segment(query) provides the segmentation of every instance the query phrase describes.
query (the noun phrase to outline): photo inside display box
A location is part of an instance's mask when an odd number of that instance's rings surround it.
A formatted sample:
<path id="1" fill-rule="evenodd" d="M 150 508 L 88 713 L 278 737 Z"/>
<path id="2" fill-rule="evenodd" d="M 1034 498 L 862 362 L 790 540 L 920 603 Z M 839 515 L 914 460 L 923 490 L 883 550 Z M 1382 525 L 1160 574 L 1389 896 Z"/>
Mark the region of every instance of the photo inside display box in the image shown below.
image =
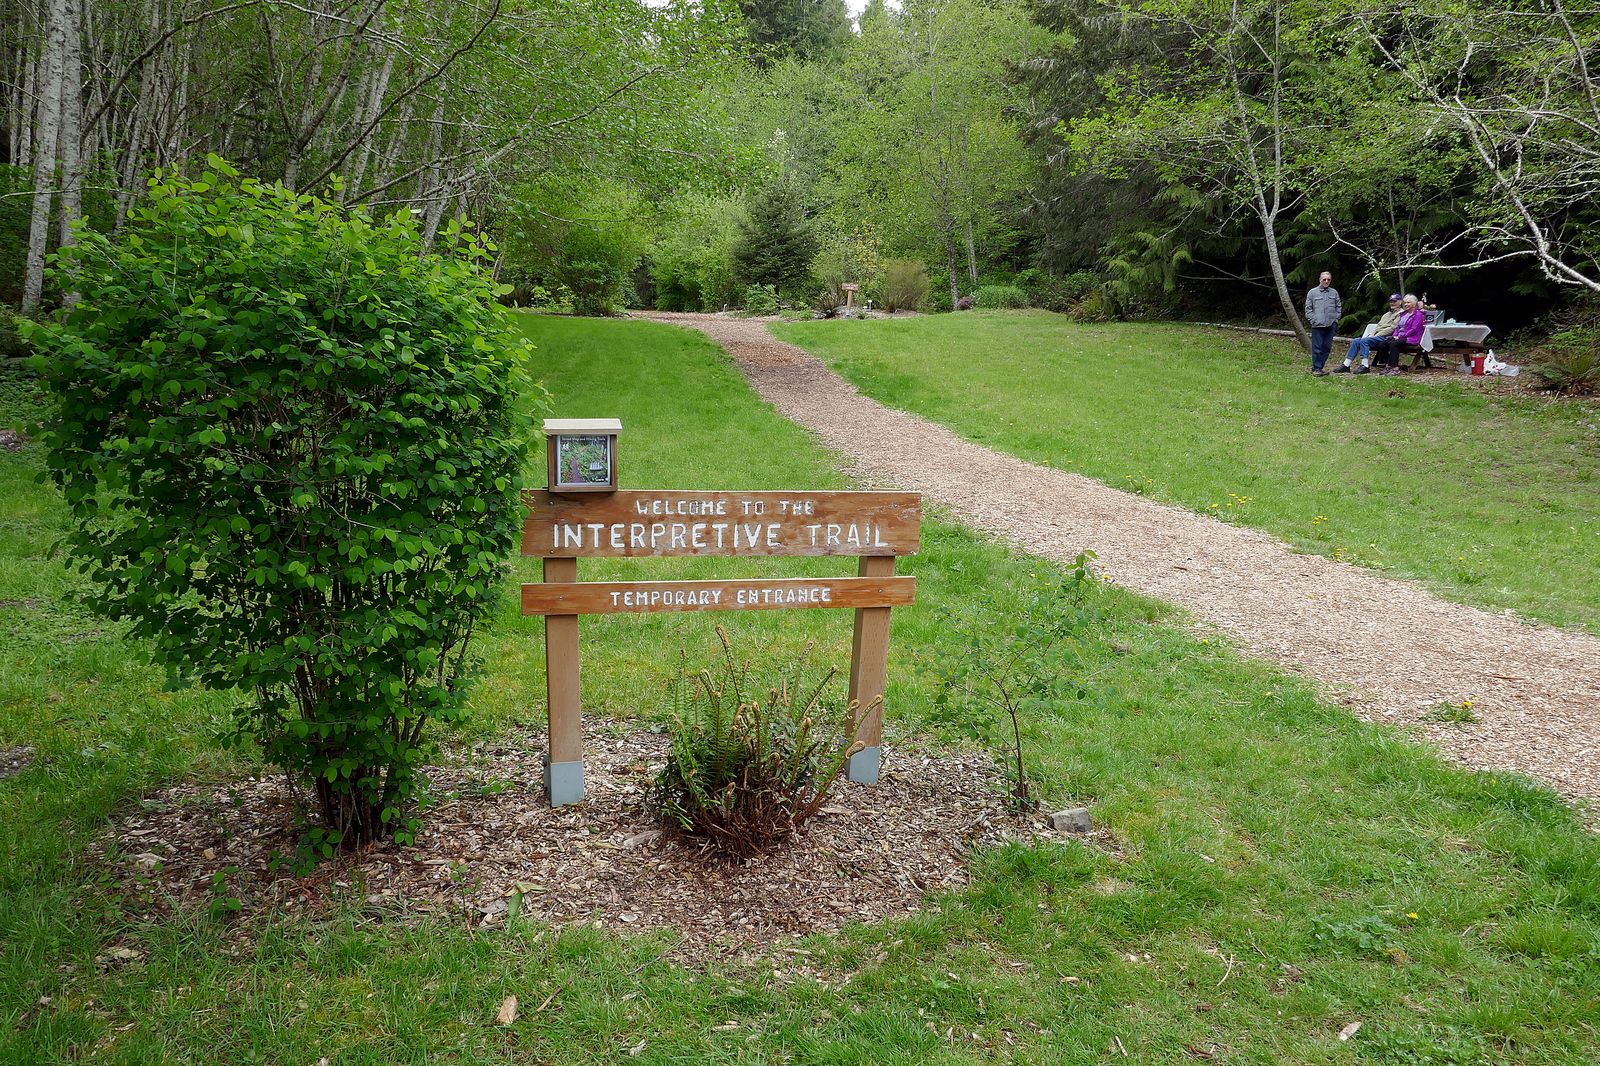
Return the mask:
<path id="1" fill-rule="evenodd" d="M 557 438 L 557 467 L 559 484 L 570 486 L 608 483 L 610 476 L 609 436 L 561 436 Z"/>

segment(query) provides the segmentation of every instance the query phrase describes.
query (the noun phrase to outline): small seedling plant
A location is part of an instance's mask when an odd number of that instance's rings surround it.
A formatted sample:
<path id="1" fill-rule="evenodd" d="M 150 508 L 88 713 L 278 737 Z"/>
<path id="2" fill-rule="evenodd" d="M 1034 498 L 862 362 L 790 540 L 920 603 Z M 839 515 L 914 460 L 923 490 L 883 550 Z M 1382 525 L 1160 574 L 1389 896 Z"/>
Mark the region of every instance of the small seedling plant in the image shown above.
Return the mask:
<path id="1" fill-rule="evenodd" d="M 722 655 L 715 667 L 691 672 L 686 653 L 667 686 L 671 740 L 667 763 L 656 780 L 654 802 L 661 819 L 669 826 L 697 838 L 730 857 L 744 858 L 764 853 L 788 840 L 822 805 L 851 757 L 863 746 L 854 740 L 851 723 L 859 721 L 855 704 L 846 705 L 836 694 L 837 669 L 828 669 L 818 678 L 811 676 L 812 645 L 776 669 L 774 683 L 763 688 L 752 682 L 750 663 L 738 660 L 724 627 L 716 627 Z"/>
<path id="2" fill-rule="evenodd" d="M 932 655 L 930 664 L 940 682 L 935 697 L 935 717 L 960 727 L 979 740 L 988 741 L 997 714 L 1008 730 L 1007 772 L 1010 779 L 1009 805 L 1021 813 L 1039 806 L 1028 781 L 1023 742 L 1024 720 L 1061 698 L 1062 686 L 1072 662 L 1074 640 L 1096 617 L 1093 601 L 1095 586 L 1090 567 L 1095 553 L 1081 552 L 1063 580 L 1025 594 L 1023 604 L 943 612 L 947 635 Z"/>

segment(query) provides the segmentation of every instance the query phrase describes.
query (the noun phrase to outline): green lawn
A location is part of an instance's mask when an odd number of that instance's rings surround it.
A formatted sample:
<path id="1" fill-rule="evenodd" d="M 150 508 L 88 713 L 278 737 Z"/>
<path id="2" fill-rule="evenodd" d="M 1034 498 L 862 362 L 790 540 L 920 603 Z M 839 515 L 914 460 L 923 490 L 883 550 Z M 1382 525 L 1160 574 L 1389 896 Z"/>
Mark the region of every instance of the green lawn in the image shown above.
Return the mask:
<path id="1" fill-rule="evenodd" d="M 1082 1063 L 1104 1061 L 1274 1063 L 1593 1063 L 1600 1052 L 1600 844 L 1553 795 L 1507 776 L 1468 774 L 1317 699 L 1307 686 L 1182 630 L 1162 606 L 1107 587 L 1069 649 L 1073 683 L 1054 709 L 1028 722 L 1028 749 L 1053 802 L 1088 801 L 1119 841 L 1114 853 L 1072 842 L 1009 847 L 978 856 L 973 888 L 935 900 L 925 915 L 810 943 L 830 981 L 775 987 L 758 961 L 696 973 L 656 960 L 662 941 L 524 924 L 475 933 L 445 918 L 404 927 L 363 916 L 358 895 L 324 919 L 250 916 L 240 937 L 201 914 L 149 924 L 127 915 L 83 850 L 93 833 L 164 781 L 239 773 L 249 760 L 218 748 L 226 697 L 164 693 L 140 652 L 77 605 L 82 587 L 42 554 L 61 518 L 52 493 L 34 485 L 36 453 L 0 455 L 0 745 L 33 744 L 39 761 L 0 785 L 0 1062 L 551 1063 L 651 1063 Z M 559 415 L 621 417 L 623 481 L 629 486 L 780 488 L 842 485 L 827 455 L 747 392 L 721 353 L 696 335 L 650 324 L 526 318 Z M 932 705 L 932 682 L 917 662 L 946 636 L 940 610 L 969 615 L 978 603 L 1013 612 L 1060 572 L 933 517 L 916 560 L 921 605 L 897 613 L 891 662 L 891 733 L 961 731 Z M 707 646 L 713 619 L 733 621 L 743 647 L 820 637 L 834 662 L 846 657 L 848 615 L 817 611 L 597 619 L 584 625 L 589 705 L 619 716 L 655 716 L 653 680 L 681 645 Z M 475 702 L 481 735 L 542 716 L 540 624 L 517 617 L 509 590 Z M 655 561 L 587 566 L 588 574 L 728 573 L 729 562 Z M 0 384 L 0 423 L 27 417 L 28 384 L 12 371 Z M 491 1024 L 505 994 L 529 1006 L 509 1030 Z M 838 561 L 760 564 L 761 572 L 850 569 Z M 106 970 L 94 960 L 114 943 L 143 954 Z M 1363 1028 L 1347 1043 L 1336 1034 L 1354 1020 Z"/>
<path id="2" fill-rule="evenodd" d="M 1140 324 L 1085 326 L 1043 312 L 976 312 L 893 321 L 804 323 L 775 327 L 776 334 L 812 351 L 879 401 L 947 425 L 965 437 L 1033 461 L 1276 534 L 1297 548 L 1416 578 L 1446 597 L 1600 632 L 1600 406 L 1493 395 L 1464 384 L 1362 376 L 1311 378 L 1299 353 L 1286 341 L 1212 329 Z"/>

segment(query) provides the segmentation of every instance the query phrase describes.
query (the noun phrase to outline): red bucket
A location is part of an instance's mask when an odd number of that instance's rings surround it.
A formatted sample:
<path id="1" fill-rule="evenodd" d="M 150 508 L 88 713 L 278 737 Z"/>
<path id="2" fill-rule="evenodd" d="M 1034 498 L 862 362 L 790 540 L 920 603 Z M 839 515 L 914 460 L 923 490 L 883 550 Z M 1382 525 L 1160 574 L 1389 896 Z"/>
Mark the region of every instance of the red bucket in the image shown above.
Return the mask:
<path id="1" fill-rule="evenodd" d="M 1471 374 L 1474 376 L 1485 376 L 1485 371 L 1486 355 L 1482 354 L 1476 354 L 1471 357 Z"/>

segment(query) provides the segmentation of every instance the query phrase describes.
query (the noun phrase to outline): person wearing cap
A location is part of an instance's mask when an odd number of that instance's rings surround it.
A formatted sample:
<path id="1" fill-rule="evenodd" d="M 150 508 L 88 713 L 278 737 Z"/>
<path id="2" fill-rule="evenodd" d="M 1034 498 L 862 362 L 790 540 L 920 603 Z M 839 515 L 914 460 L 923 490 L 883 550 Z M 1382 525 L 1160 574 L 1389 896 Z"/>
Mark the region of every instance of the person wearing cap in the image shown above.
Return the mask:
<path id="1" fill-rule="evenodd" d="M 1387 311 L 1380 318 L 1370 334 L 1352 342 L 1341 367 L 1335 368 L 1334 373 L 1351 373 L 1354 360 L 1359 356 L 1361 365 L 1352 372 L 1359 374 L 1370 373 L 1371 352 L 1384 348 L 1400 319 L 1403 298 L 1400 293 L 1390 294 Z"/>
<path id="2" fill-rule="evenodd" d="M 1311 333 L 1312 374 L 1316 376 L 1325 376 L 1327 372 L 1323 367 L 1331 351 L 1335 329 L 1342 315 L 1342 301 L 1338 290 L 1332 287 L 1332 274 L 1324 270 L 1319 277 L 1318 285 L 1307 292 L 1303 310 Z"/>

